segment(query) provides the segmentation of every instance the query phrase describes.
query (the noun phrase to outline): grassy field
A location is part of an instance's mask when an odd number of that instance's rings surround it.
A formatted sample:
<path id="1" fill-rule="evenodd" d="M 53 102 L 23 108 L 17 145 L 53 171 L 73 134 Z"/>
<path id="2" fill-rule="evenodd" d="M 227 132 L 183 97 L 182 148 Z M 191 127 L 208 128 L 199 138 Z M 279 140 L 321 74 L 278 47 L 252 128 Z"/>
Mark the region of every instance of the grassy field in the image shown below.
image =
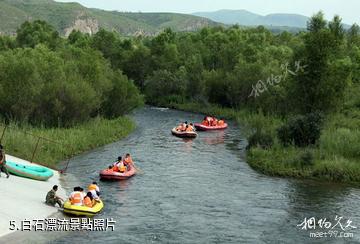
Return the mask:
<path id="1" fill-rule="evenodd" d="M 37 162 L 43 165 L 56 169 L 57 163 L 70 157 L 95 148 L 121 139 L 125 137 L 135 129 L 135 124 L 129 117 L 121 117 L 120 118 L 109 120 L 101 118 L 96 118 L 81 125 L 69 128 L 54 128 L 50 129 L 44 128 L 35 128 L 28 125 L 21 125 L 14 123 L 10 123 L 5 132 L 2 142 L 7 153 L 30 161 L 32 158 L 33 162 Z M 2 134 L 5 127 L 1 125 L 0 129 Z M 38 146 L 33 158 L 34 152 L 38 142 Z"/>
<path id="2" fill-rule="evenodd" d="M 254 148 L 250 149 L 247 154 L 247 161 L 250 166 L 258 171 L 271 176 L 306 178 L 330 181 L 352 183 L 360 183 L 360 152 L 359 148 L 360 142 L 360 111 L 353 106 L 352 107 L 339 113 L 327 116 L 326 121 L 319 142 L 314 146 L 303 148 L 293 146 L 285 147 L 278 140 L 276 134 L 276 129 L 284 123 L 281 119 L 273 116 L 267 116 L 260 113 L 253 113 L 245 110 L 239 111 L 232 109 L 222 108 L 211 105 L 206 106 L 192 103 L 186 104 L 172 104 L 171 107 L 187 111 L 199 112 L 229 119 L 234 119 L 245 128 L 245 134 L 249 135 L 258 128 L 270 135 L 274 139 L 274 144 L 271 149 Z"/>

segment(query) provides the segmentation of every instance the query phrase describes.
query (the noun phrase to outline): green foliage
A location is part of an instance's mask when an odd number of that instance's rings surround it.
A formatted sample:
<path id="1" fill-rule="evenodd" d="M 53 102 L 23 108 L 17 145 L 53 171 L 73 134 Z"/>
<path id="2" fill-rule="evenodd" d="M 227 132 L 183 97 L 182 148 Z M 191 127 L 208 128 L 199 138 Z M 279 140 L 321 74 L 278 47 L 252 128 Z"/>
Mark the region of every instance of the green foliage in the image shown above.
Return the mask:
<path id="1" fill-rule="evenodd" d="M 281 141 L 283 145 L 287 146 L 293 144 L 300 147 L 304 147 L 309 145 L 313 145 L 317 142 L 320 137 L 323 120 L 323 115 L 320 113 L 309 113 L 311 114 L 297 116 L 291 119 L 284 125 L 280 127 L 277 131 L 279 140 Z"/>
<path id="2" fill-rule="evenodd" d="M 89 34 L 85 34 L 79 31 L 73 30 L 68 37 L 68 43 L 75 46 L 80 47 L 89 47 L 91 39 Z"/>
<path id="3" fill-rule="evenodd" d="M 321 177 L 340 180 L 360 179 L 355 173 L 357 169 L 355 163 L 359 157 L 357 150 L 360 113 L 359 87 L 360 75 L 360 46 L 359 28 L 355 25 L 346 33 L 342 26 L 340 17 L 335 16 L 328 24 L 320 13 L 312 17 L 308 25 L 308 31 L 296 34 L 286 33 L 275 34 L 262 27 L 253 28 L 229 27 L 205 28 L 198 32 L 181 32 L 168 28 L 176 24 L 169 14 L 154 16 L 142 14 L 111 13 L 117 16 L 116 22 L 106 11 L 92 10 L 84 13 L 83 19 L 91 18 L 94 12 L 99 18 L 99 24 L 104 28 L 94 35 L 83 34 L 74 30 L 67 39 L 61 39 L 54 29 L 59 30 L 59 25 L 67 27 L 74 17 L 70 13 L 67 20 L 59 24 L 56 14 L 49 23 L 57 23 L 54 28 L 43 22 L 24 23 L 16 39 L 9 37 L 0 37 L 0 114 L 9 121 L 13 120 L 48 126 L 69 126 L 83 122 L 99 115 L 111 118 L 125 114 L 144 102 L 139 90 L 143 91 L 148 103 L 185 109 L 234 119 L 257 132 L 249 137 L 248 160 L 253 167 L 271 175 L 306 177 Z M 132 38 L 119 35 L 116 30 L 127 33 L 140 18 L 142 27 L 156 31 L 155 25 L 161 25 L 163 31 L 152 37 L 139 36 Z M 267 86 L 256 97 L 250 96 L 260 80 Z M 322 134 L 322 117 L 316 111 L 326 112 L 327 118 Z M 293 64 L 298 60 L 306 68 L 297 70 Z M 81 5 L 70 4 L 74 9 L 81 10 Z M 119 25 L 117 21 L 127 21 L 127 26 Z M 289 119 L 294 113 L 302 115 Z M 274 84 L 274 77 L 282 78 Z M 45 17 L 47 12 L 39 5 Z M 31 0 L 28 8 L 34 7 Z"/>
<path id="4" fill-rule="evenodd" d="M 43 165 L 53 168 L 57 168 L 56 166 L 59 162 L 88 150 L 122 139 L 135 129 L 135 123 L 130 119 L 126 117 L 120 117 L 112 120 L 96 117 L 82 124 L 69 128 L 54 128 L 34 127 L 25 123 L 19 123 L 14 121 L 10 121 L 3 139 L 2 143 L 5 147 L 7 153 L 27 160 L 31 160 L 33 155 L 34 148 L 38 141 L 38 137 L 49 139 L 50 141 L 43 139 L 39 141 L 38 149 L 35 154 L 34 161 Z M 0 126 L 1 132 L 4 126 Z M 70 161 L 70 168 L 73 166 Z"/>
<path id="5" fill-rule="evenodd" d="M 135 84 L 142 90 L 144 89 L 146 77 L 150 72 L 151 68 L 150 66 L 151 60 L 151 56 L 150 49 L 141 43 L 141 42 L 133 44 L 131 48 L 132 49 L 124 51 L 123 58 L 121 62 L 120 67 L 129 78 L 135 81 Z"/>
<path id="6" fill-rule="evenodd" d="M 6 51 L 4 50 L 12 49 L 16 47 L 16 43 L 14 39 L 15 38 L 12 38 L 8 36 L 0 36 L 0 51 Z"/>
<path id="7" fill-rule="evenodd" d="M 334 156 L 336 155 L 347 158 L 358 159 L 360 156 L 360 152 L 358 146 L 360 143 L 360 132 L 357 128 L 352 130 L 347 128 L 333 128 L 324 131 L 319 143 L 321 152 L 325 153 L 325 152 L 329 154 Z"/>
<path id="8" fill-rule="evenodd" d="M 103 108 L 107 117 L 117 117 L 125 114 L 129 112 L 135 108 L 143 104 L 143 100 L 137 88 L 133 83 L 133 82 L 128 80 L 127 77 L 120 72 L 115 72 L 112 78 L 112 88 L 107 95 L 107 98 L 103 104 Z"/>
<path id="9" fill-rule="evenodd" d="M 65 46 L 56 46 L 58 35 L 54 40 L 48 37 L 52 37 L 53 29 L 41 21 L 37 21 L 33 23 L 25 23 L 19 31 L 21 33 L 17 37 L 17 41 L 27 48 L 13 48 L 0 52 L 0 85 L 1 89 L 0 108 L 1 115 L 8 120 L 14 119 L 18 121 L 29 122 L 36 125 L 41 124 L 48 126 L 68 126 L 86 121 L 92 117 L 100 115 L 105 115 L 109 117 L 116 117 L 124 114 L 142 104 L 142 97 L 132 82 L 119 72 L 113 70 L 101 52 L 91 48 L 90 37 L 78 32 L 73 32 Z"/>
<path id="10" fill-rule="evenodd" d="M 247 150 L 248 150 L 254 147 L 259 147 L 263 149 L 270 149 L 272 146 L 274 142 L 274 141 L 271 135 L 265 133 L 260 130 L 255 130 L 257 131 L 248 138 L 248 143 Z"/>
<path id="11" fill-rule="evenodd" d="M 360 28 L 357 24 L 353 24 L 350 29 L 349 29 L 347 33 L 348 43 L 348 47 L 356 46 L 360 46 Z"/>
<path id="12" fill-rule="evenodd" d="M 27 22 L 29 21 L 24 22 L 21 26 L 17 31 L 16 41 L 20 47 L 29 47 L 33 48 L 39 44 L 43 44 L 47 46 L 52 49 L 54 49 L 60 45 L 61 40 L 57 31 L 50 25 L 44 21 L 37 20 L 33 22 Z"/>
<path id="13" fill-rule="evenodd" d="M 344 56 L 344 31 L 341 23 L 341 19 L 337 16 L 327 25 L 321 12 L 312 17 L 308 25 L 309 32 L 306 33 L 304 41 L 305 46 L 304 50 L 299 49 L 300 54 L 296 54 L 295 57 L 307 66 L 305 72 L 301 72 L 294 77 L 293 91 L 288 94 L 291 99 L 301 113 L 306 113 L 318 110 L 326 112 L 337 110 L 343 101 L 345 91 L 349 83 L 349 79 L 351 72 L 351 63 L 350 59 Z"/>
<path id="14" fill-rule="evenodd" d="M 174 99 L 180 102 L 185 95 L 187 82 L 186 77 L 186 71 L 184 67 L 181 67 L 176 73 L 172 73 L 166 70 L 154 71 L 153 75 L 149 77 L 146 83 L 145 88 L 145 93 L 147 101 L 151 103 L 160 104 L 164 103 L 175 102 Z"/>
<path id="15" fill-rule="evenodd" d="M 112 61 L 116 52 L 117 44 L 117 38 L 116 33 L 107 31 L 104 29 L 102 29 L 94 35 L 92 39 L 92 47 L 95 49 L 99 50 L 104 56 L 104 57 L 109 59 Z"/>
<path id="16" fill-rule="evenodd" d="M 312 151 L 306 151 L 302 153 L 301 152 L 299 159 L 299 163 L 300 167 L 305 168 L 305 167 L 309 167 L 313 166 L 315 162 L 314 161 L 314 155 L 310 152 Z"/>
<path id="17" fill-rule="evenodd" d="M 14 0 L 0 0 L 0 32 L 5 33 L 15 33 L 16 29 L 24 22 L 29 19 L 45 21 L 55 27 L 57 31 L 63 35 L 67 33 L 67 29 L 73 26 L 77 20 L 84 21 L 90 21 L 94 24 L 98 24 L 100 28 L 103 28 L 110 31 L 115 31 L 124 35 L 134 35 L 140 32 L 145 35 L 154 35 L 166 28 L 171 28 L 176 31 L 195 31 L 206 26 L 215 26 L 220 24 L 210 20 L 195 16 L 186 14 L 166 13 L 134 13 L 111 11 L 107 11 L 96 9 L 87 8 L 75 2 L 61 2 L 45 0 L 28 0 L 24 1 Z"/>

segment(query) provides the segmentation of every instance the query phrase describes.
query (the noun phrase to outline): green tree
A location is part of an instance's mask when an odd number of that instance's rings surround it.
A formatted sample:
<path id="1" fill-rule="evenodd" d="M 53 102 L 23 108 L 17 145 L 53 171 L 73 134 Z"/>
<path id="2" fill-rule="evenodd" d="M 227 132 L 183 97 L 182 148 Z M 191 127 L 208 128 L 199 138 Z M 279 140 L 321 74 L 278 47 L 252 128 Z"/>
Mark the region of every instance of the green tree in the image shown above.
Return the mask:
<path id="1" fill-rule="evenodd" d="M 68 43 L 72 45 L 74 45 L 78 47 L 86 48 L 90 47 L 91 44 L 90 41 L 91 40 L 89 34 L 85 34 L 79 31 L 75 30 L 73 30 L 68 37 Z"/>
<path id="2" fill-rule="evenodd" d="M 171 102 L 183 102 L 185 95 L 187 85 L 186 78 L 186 71 L 184 67 L 181 67 L 177 72 L 173 73 L 166 70 L 162 70 L 154 71 L 152 75 L 147 79 L 145 86 L 145 90 L 146 100 L 151 103 L 156 104 L 167 104 Z"/>
<path id="3" fill-rule="evenodd" d="M 125 114 L 129 112 L 139 106 L 143 105 L 143 97 L 141 96 L 139 91 L 132 81 L 128 80 L 128 78 L 119 71 L 113 73 L 111 80 L 112 80 L 112 88 L 107 94 L 107 98 L 103 104 L 103 110 L 106 116 L 111 118 L 120 116 Z"/>
<path id="4" fill-rule="evenodd" d="M 0 36 L 0 51 L 2 51 L 10 49 L 14 49 L 16 47 L 16 43 L 14 39 L 8 36 Z"/>
<path id="5" fill-rule="evenodd" d="M 150 74 L 151 53 L 149 48 L 145 46 L 141 43 L 138 43 L 133 46 L 131 50 L 126 51 L 124 54 L 124 58 L 122 61 L 121 67 L 124 72 L 129 78 L 134 80 L 136 85 L 143 91 L 146 78 Z"/>
<path id="6" fill-rule="evenodd" d="M 318 110 L 327 112 L 338 108 L 342 101 L 343 97 L 349 78 L 351 63 L 348 58 L 343 58 L 341 46 L 343 41 L 343 32 L 340 19 L 335 17 L 328 27 L 324 18 L 323 13 L 320 12 L 311 18 L 308 24 L 308 32 L 305 36 L 305 47 L 302 54 L 298 54 L 297 57 L 302 57 L 302 63 L 307 66 L 305 72 L 301 72 L 294 76 L 295 85 L 293 90 L 289 95 L 294 99 L 301 113 L 309 113 Z"/>
<path id="7" fill-rule="evenodd" d="M 201 56 L 198 54 L 190 57 L 188 61 L 187 61 L 185 65 L 186 69 L 188 83 L 187 84 L 187 89 L 186 93 L 188 97 L 193 98 L 191 99 L 201 100 L 204 98 L 205 92 L 205 83 L 203 77 L 203 73 L 204 67 Z"/>
<path id="8" fill-rule="evenodd" d="M 39 44 L 43 44 L 54 50 L 61 44 L 61 40 L 57 31 L 50 25 L 46 21 L 37 20 L 33 22 L 27 22 L 29 21 L 24 22 L 21 26 L 17 31 L 16 41 L 20 47 L 29 47 L 33 48 Z"/>
<path id="9" fill-rule="evenodd" d="M 348 41 L 348 47 L 356 46 L 360 46 L 360 28 L 357 24 L 353 24 L 350 28 L 347 33 Z"/>

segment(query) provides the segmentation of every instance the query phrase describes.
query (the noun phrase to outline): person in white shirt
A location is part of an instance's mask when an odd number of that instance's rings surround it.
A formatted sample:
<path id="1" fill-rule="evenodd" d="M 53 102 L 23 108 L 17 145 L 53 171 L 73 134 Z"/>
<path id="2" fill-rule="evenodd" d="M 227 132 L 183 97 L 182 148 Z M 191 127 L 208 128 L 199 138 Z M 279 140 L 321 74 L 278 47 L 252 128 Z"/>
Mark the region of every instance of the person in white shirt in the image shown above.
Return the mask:
<path id="1" fill-rule="evenodd" d="M 74 191 L 71 193 L 69 198 L 71 202 L 72 205 L 78 206 L 82 206 L 83 205 L 84 195 L 82 191 L 81 193 L 82 188 L 80 187 L 74 187 Z"/>

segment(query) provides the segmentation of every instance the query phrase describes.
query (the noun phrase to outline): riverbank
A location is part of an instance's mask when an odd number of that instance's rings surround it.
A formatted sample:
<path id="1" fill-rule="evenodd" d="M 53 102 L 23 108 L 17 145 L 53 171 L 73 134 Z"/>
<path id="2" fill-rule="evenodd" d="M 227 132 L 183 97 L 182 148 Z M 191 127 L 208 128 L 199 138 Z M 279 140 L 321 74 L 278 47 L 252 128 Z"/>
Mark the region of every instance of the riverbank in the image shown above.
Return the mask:
<path id="1" fill-rule="evenodd" d="M 5 147 L 7 153 L 24 159 L 31 160 L 35 151 L 34 159 L 33 161 L 45 166 L 56 169 L 56 165 L 61 161 L 65 159 L 84 152 L 113 142 L 122 139 L 131 133 L 136 127 L 134 122 L 129 117 L 120 117 L 112 120 L 101 118 L 95 118 L 83 124 L 68 128 L 56 128 L 34 127 L 27 125 L 20 125 L 15 123 L 11 123 L 6 130 L 2 143 Z M 39 139 L 37 150 L 35 149 Z"/>
<path id="2" fill-rule="evenodd" d="M 0 178 L 1 191 L 0 206 L 0 237 L 2 237 L 13 232 L 10 229 L 10 221 L 15 221 L 16 228 L 21 226 L 21 221 L 25 220 L 44 219 L 53 214 L 57 213 L 58 209 L 45 204 L 45 198 L 46 194 L 54 185 L 58 185 L 59 187 L 57 194 L 62 197 L 66 196 L 65 190 L 61 187 L 60 180 L 60 175 L 58 171 L 53 171 L 54 175 L 47 181 L 38 181 L 12 175 L 8 178 L 6 178 L 4 172 Z M 31 164 L 29 162 L 13 156 L 7 155 L 7 160 L 25 165 Z"/>
<path id="3" fill-rule="evenodd" d="M 356 184 L 360 183 L 360 151 L 357 149 L 360 144 L 360 112 L 352 108 L 345 112 L 332 115 L 327 117 L 320 139 L 317 145 L 312 147 L 300 148 L 294 146 L 284 147 L 277 138 L 275 130 L 285 122 L 277 117 L 264 115 L 260 113 L 254 113 L 244 110 L 237 110 L 210 105 L 206 106 L 194 103 L 188 103 L 186 104 L 171 104 L 170 107 L 186 111 L 197 112 L 235 120 L 241 125 L 245 127 L 245 134 L 249 136 L 257 129 L 260 129 L 272 137 L 274 143 L 272 147 L 268 149 L 256 147 L 249 149 L 247 155 L 247 163 L 256 170 L 267 175 L 274 176 L 313 179 L 326 181 L 341 182 Z"/>
<path id="4" fill-rule="evenodd" d="M 121 117 L 119 118 L 110 120 L 102 118 L 96 118 L 83 124 L 69 128 L 38 128 L 27 125 L 19 125 L 15 123 L 10 123 L 6 130 L 2 143 L 5 146 L 6 152 L 17 157 L 7 155 L 7 160 L 27 165 L 31 162 L 19 158 L 30 159 L 39 139 L 38 149 L 35 154 L 34 161 L 52 168 L 56 168 L 57 163 L 64 159 L 121 139 L 127 136 L 135 129 L 135 125 L 134 121 L 127 117 Z M 15 221 L 16 226 L 20 227 L 21 221 L 25 220 L 44 219 L 57 213 L 57 208 L 51 207 L 45 204 L 45 197 L 47 192 L 55 185 L 59 185 L 58 195 L 64 198 L 67 194 L 60 184 L 60 172 L 53 170 L 54 176 L 47 181 L 37 181 L 11 175 L 8 180 L 3 173 L 0 179 L 0 183 L 2 190 L 2 196 L 0 200 L 0 237 L 12 233 L 10 229 L 10 221 Z"/>

